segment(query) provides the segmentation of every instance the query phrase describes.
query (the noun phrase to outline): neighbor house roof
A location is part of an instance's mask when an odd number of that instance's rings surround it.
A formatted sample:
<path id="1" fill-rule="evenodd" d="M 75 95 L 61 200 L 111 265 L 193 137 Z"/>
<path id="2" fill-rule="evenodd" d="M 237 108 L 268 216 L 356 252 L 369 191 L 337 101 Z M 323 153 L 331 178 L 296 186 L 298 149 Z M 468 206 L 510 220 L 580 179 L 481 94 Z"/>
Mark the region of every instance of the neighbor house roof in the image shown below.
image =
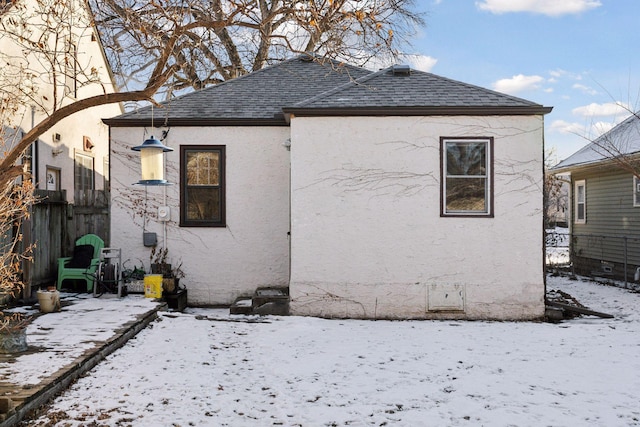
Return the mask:
<path id="1" fill-rule="evenodd" d="M 559 163 L 550 170 L 556 173 L 565 172 L 581 167 L 586 167 L 595 165 L 609 161 L 616 156 L 633 155 L 640 153 L 640 119 L 635 113 L 613 128 L 585 146 L 578 151 Z"/>
<path id="2" fill-rule="evenodd" d="M 299 115 L 482 115 L 522 115 L 547 114 L 551 108 L 519 98 L 427 73 L 412 70 L 405 66 L 396 66 L 376 72 L 332 61 L 302 55 L 295 58 L 224 83 L 178 97 L 153 110 L 148 107 L 104 121 L 111 126 L 125 126 L 148 125 L 154 113 L 156 125 L 166 124 L 171 125 L 286 125 L 284 113 Z"/>

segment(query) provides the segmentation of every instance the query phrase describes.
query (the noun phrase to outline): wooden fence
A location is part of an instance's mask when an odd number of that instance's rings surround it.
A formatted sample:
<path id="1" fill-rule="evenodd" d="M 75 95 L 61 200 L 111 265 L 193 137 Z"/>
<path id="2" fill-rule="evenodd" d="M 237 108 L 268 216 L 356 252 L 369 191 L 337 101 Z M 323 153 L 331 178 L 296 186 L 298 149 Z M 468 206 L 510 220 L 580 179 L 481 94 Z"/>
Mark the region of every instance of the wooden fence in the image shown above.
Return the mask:
<path id="1" fill-rule="evenodd" d="M 75 191 L 73 204 L 66 203 L 66 191 L 56 191 L 36 190 L 39 201 L 33 206 L 30 224 L 25 224 L 24 231 L 25 243 L 35 243 L 34 263 L 25 263 L 24 270 L 26 281 L 29 285 L 23 294 L 28 297 L 31 293 L 33 288 L 45 284 L 52 284 L 56 279 L 58 258 L 72 255 L 74 243 L 80 236 L 90 233 L 100 236 L 108 247 L 110 234 L 109 207 L 109 193 L 101 190 L 87 191 Z"/>

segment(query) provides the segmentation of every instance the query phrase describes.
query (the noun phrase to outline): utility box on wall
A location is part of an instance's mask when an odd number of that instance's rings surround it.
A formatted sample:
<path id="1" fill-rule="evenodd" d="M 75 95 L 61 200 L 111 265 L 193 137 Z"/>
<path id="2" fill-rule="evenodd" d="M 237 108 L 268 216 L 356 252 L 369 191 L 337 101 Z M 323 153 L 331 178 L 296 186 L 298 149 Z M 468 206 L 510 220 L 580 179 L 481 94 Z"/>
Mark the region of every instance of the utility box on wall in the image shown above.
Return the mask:
<path id="1" fill-rule="evenodd" d="M 433 284 L 428 286 L 427 293 L 427 311 L 464 311 L 465 294 L 464 294 L 465 286 L 460 284 Z"/>

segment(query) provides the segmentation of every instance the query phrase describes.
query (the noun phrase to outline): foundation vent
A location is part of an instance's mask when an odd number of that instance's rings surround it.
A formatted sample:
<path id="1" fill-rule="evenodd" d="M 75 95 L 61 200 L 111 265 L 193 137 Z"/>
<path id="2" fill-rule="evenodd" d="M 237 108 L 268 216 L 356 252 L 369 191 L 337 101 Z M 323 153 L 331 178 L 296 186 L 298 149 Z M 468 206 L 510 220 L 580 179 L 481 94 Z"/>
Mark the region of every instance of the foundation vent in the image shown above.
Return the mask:
<path id="1" fill-rule="evenodd" d="M 458 284 L 433 284 L 428 286 L 427 295 L 427 305 L 428 311 L 464 311 L 465 303 L 465 289 L 464 285 Z"/>

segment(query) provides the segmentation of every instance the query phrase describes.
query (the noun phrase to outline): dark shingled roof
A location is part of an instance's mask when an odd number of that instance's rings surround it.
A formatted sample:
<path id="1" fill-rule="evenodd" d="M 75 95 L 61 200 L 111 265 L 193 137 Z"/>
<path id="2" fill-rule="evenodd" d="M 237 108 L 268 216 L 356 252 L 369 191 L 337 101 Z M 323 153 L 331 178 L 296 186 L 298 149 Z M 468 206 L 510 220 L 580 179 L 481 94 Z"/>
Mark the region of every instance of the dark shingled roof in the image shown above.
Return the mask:
<path id="1" fill-rule="evenodd" d="M 529 101 L 476 86 L 442 77 L 434 74 L 412 70 L 402 67 L 394 66 L 366 76 L 324 93 L 284 109 L 299 115 L 335 110 L 335 114 L 356 113 L 358 109 L 363 114 L 370 114 L 376 111 L 389 110 L 388 113 L 397 114 L 460 114 L 468 113 L 477 114 L 534 114 L 549 113 L 550 109 Z"/>
<path id="2" fill-rule="evenodd" d="M 165 122 L 169 125 L 213 125 L 217 124 L 234 125 L 286 125 L 283 112 L 301 115 L 489 115 L 547 114 L 551 109 L 529 101 L 435 75 L 397 66 L 374 73 L 364 69 L 329 61 L 311 60 L 307 55 L 295 58 L 227 82 L 179 97 L 164 104 L 164 109 L 155 108 L 155 118 L 157 125 Z M 105 120 L 108 125 L 117 126 L 142 125 L 149 123 L 152 113 L 150 107 Z"/>
<path id="3" fill-rule="evenodd" d="M 164 108 L 155 107 L 153 113 L 157 124 L 161 123 L 166 119 L 172 125 L 189 124 L 223 123 L 264 124 L 285 124 L 282 106 L 291 105 L 371 73 L 365 69 L 321 59 L 313 60 L 310 56 L 303 55 L 226 82 L 178 97 L 162 104 Z M 151 119 L 152 111 L 150 107 L 147 107 L 104 121 L 111 125 L 122 122 L 127 125 L 134 121 L 147 122 Z"/>

